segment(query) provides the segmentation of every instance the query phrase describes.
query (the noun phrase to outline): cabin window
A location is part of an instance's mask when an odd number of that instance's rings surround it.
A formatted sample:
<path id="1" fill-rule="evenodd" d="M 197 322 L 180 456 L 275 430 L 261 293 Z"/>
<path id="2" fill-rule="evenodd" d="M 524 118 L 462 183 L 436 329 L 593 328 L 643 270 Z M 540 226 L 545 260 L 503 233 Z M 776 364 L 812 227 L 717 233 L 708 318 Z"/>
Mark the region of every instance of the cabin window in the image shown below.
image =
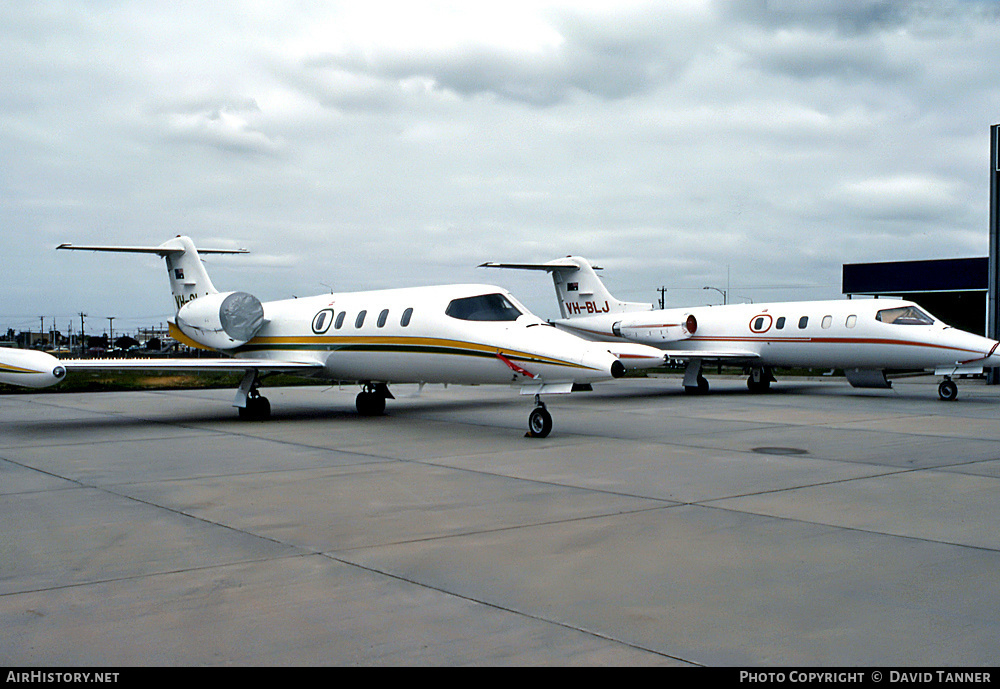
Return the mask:
<path id="1" fill-rule="evenodd" d="M 776 329 L 780 330 L 784 328 L 786 319 L 784 318 L 786 317 L 779 317 L 776 321 L 775 325 Z"/>
<path id="2" fill-rule="evenodd" d="M 821 327 L 828 330 L 832 325 L 832 315 L 827 315 L 822 318 Z"/>
<path id="3" fill-rule="evenodd" d="M 932 325 L 934 322 L 931 317 L 915 306 L 906 306 L 895 308 L 882 310 L 877 313 L 876 320 L 886 323 L 901 325 Z"/>
<path id="4" fill-rule="evenodd" d="M 315 334 L 322 334 L 328 330 L 333 320 L 333 309 L 323 309 L 316 314 L 312 322 L 312 329 Z"/>
<path id="5" fill-rule="evenodd" d="M 383 309 L 380 313 L 377 322 L 377 326 L 380 328 L 384 327 L 389 313 L 388 309 Z"/>
<path id="6" fill-rule="evenodd" d="M 366 310 L 361 310 L 358 315 L 355 322 L 355 328 L 361 328 L 364 322 L 366 315 Z"/>
<path id="7" fill-rule="evenodd" d="M 772 317 L 766 313 L 753 318 L 750 323 L 750 331 L 756 333 L 765 333 L 772 327 L 773 321 Z"/>
<path id="8" fill-rule="evenodd" d="M 328 317 L 328 312 L 324 311 L 320 311 L 315 318 L 313 322 L 313 329 L 315 333 L 324 332 L 325 330 L 324 326 Z"/>
<path id="9" fill-rule="evenodd" d="M 857 320 L 857 315 L 849 315 L 846 320 L 845 324 L 847 328 L 855 328 Z"/>
<path id="10" fill-rule="evenodd" d="M 403 327 L 407 327 L 409 324 L 412 316 L 413 308 L 408 308 L 404 310 L 401 318 L 400 325 Z"/>
<path id="11" fill-rule="evenodd" d="M 808 316 L 804 316 L 799 318 L 798 324 L 798 328 L 800 329 L 804 329 L 807 327 L 808 323 Z"/>
<path id="12" fill-rule="evenodd" d="M 337 316 L 336 320 L 334 324 L 335 329 L 340 329 L 343 325 L 346 315 L 346 311 L 341 311 Z"/>
<path id="13" fill-rule="evenodd" d="M 446 310 L 447 315 L 457 319 L 471 321 L 515 321 L 522 313 L 505 297 L 501 294 L 488 294 L 478 296 L 456 299 L 449 304 Z"/>

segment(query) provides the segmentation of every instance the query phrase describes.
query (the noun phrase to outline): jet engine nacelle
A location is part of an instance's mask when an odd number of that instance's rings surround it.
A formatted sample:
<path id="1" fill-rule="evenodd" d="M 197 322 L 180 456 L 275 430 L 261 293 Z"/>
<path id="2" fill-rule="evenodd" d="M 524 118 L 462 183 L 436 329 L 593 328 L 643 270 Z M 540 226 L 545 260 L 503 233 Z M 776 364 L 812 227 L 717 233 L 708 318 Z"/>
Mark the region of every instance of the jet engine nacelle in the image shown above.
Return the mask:
<path id="1" fill-rule="evenodd" d="M 674 342 L 690 338 L 697 329 L 697 321 L 693 315 L 685 315 L 679 318 L 664 317 L 665 312 L 650 312 L 625 318 L 613 324 L 612 331 L 615 335 L 631 341 L 655 345 L 667 342 Z"/>
<path id="2" fill-rule="evenodd" d="M 64 379 L 66 371 L 57 358 L 46 353 L 32 350 L 24 350 L 8 348 L 0 348 L 0 382 L 10 384 L 27 387 L 38 388 L 48 387 L 57 384 Z"/>
<path id="3" fill-rule="evenodd" d="M 182 332 L 196 342 L 210 348 L 222 350 L 237 348 L 252 339 L 265 324 L 263 306 L 257 298 L 245 292 L 228 292 L 211 294 L 189 301 L 177 312 L 176 323 Z"/>

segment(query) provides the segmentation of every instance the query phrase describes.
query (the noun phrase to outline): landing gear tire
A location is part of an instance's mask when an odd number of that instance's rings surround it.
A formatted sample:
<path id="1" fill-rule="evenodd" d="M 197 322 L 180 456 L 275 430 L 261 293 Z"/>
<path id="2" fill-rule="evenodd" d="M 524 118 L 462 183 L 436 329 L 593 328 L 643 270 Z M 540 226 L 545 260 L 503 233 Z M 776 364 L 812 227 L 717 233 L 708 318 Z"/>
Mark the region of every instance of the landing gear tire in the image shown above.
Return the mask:
<path id="1" fill-rule="evenodd" d="M 748 377 L 747 384 L 749 391 L 755 393 L 760 393 L 767 392 L 770 387 L 771 378 L 767 374 L 761 373 L 756 381 L 753 373 Z"/>
<path id="2" fill-rule="evenodd" d="M 939 385 L 938 390 L 939 398 L 944 401 L 954 401 L 958 395 L 958 389 L 956 384 L 950 379 L 945 378 Z"/>
<path id="3" fill-rule="evenodd" d="M 378 416 L 384 414 L 386 405 L 386 398 L 376 392 L 367 390 L 359 393 L 356 399 L 356 406 L 358 413 L 362 416 Z"/>
<path id="4" fill-rule="evenodd" d="M 709 383 L 707 379 L 699 375 L 697 379 L 697 386 L 685 386 L 685 392 L 689 394 L 707 394 L 709 390 Z"/>
<path id="5" fill-rule="evenodd" d="M 536 438 L 544 438 L 548 436 L 552 428 L 552 419 L 545 406 L 538 406 L 529 414 L 528 421 L 528 436 Z"/>
<path id="6" fill-rule="evenodd" d="M 239 407 L 239 418 L 252 421 L 257 420 L 267 420 L 270 416 L 270 407 L 269 400 L 255 391 L 247 398 L 246 407 Z"/>

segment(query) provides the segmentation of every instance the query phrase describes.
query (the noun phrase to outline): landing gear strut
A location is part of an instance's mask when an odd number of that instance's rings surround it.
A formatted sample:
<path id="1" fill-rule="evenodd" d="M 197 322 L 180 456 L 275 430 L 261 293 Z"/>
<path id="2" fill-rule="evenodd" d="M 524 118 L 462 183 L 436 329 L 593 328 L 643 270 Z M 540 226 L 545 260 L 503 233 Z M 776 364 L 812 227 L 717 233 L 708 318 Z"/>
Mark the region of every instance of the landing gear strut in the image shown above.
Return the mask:
<path id="1" fill-rule="evenodd" d="M 385 414 L 386 399 L 394 399 L 394 397 L 388 389 L 386 383 L 366 383 L 356 399 L 356 407 L 359 414 L 363 416 L 379 416 Z"/>
<path id="2" fill-rule="evenodd" d="M 958 389 L 956 384 L 946 375 L 944 379 L 939 385 L 938 390 L 939 398 L 944 401 L 954 401 L 958 395 Z"/>
<path id="3" fill-rule="evenodd" d="M 687 364 L 683 383 L 685 392 L 689 394 L 704 394 L 708 392 L 709 388 L 709 384 L 702 374 L 702 363 L 700 359 L 693 359 Z"/>
<path id="4" fill-rule="evenodd" d="M 552 428 L 552 419 L 544 404 L 541 400 L 539 395 L 535 395 L 535 407 L 529 415 L 528 420 L 528 437 L 543 438 L 548 436 Z"/>

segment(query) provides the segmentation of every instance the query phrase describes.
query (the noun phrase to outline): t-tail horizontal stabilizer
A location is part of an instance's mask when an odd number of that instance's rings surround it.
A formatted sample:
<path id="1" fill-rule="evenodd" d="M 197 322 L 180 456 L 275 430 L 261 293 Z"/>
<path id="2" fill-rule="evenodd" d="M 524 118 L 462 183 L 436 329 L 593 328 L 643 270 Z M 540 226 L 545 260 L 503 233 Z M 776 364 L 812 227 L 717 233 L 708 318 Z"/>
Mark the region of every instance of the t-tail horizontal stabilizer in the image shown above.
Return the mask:
<path id="1" fill-rule="evenodd" d="M 503 263 L 491 262 L 483 263 L 478 267 L 545 271 L 551 273 L 555 288 L 562 318 L 566 319 L 598 315 L 608 313 L 620 313 L 653 310 L 653 304 L 621 301 L 612 296 L 595 272 L 601 268 L 591 265 L 587 259 L 576 256 L 570 256 L 545 263 Z"/>
<path id="2" fill-rule="evenodd" d="M 155 254 L 165 259 L 176 307 L 178 310 L 193 299 L 218 292 L 208 275 L 200 259 L 200 254 L 240 254 L 249 253 L 247 249 L 197 249 L 191 239 L 185 236 L 177 236 L 158 246 L 123 246 L 62 244 L 56 247 L 59 250 L 73 250 L 103 252 Z"/>

